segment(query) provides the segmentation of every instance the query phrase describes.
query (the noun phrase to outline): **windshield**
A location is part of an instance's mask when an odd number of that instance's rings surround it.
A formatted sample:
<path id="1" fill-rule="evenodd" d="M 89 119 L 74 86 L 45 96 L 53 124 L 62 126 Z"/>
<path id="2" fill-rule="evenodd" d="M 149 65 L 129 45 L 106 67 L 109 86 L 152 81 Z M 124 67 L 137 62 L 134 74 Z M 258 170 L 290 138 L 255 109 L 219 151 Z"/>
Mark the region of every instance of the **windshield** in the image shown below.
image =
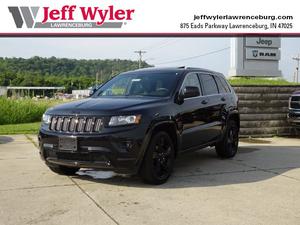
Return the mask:
<path id="1" fill-rule="evenodd" d="M 93 97 L 110 96 L 114 96 L 118 97 L 123 96 L 143 96 L 162 97 L 166 97 L 171 95 L 175 87 L 177 79 L 178 79 L 175 72 L 171 72 L 165 73 L 159 72 L 155 73 L 142 73 L 141 74 L 135 73 L 128 73 L 119 75 L 109 81 L 105 84 L 97 91 Z"/>

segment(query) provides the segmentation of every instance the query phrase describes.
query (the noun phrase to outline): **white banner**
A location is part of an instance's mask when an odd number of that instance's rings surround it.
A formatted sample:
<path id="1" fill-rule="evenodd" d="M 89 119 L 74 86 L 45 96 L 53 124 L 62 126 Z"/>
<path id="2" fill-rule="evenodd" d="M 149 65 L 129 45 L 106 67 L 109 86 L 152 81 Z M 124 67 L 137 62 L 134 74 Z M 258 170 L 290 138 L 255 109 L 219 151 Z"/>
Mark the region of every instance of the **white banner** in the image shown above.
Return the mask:
<path id="1" fill-rule="evenodd" d="M 1 22 L 0 31 L 1 35 L 52 34 L 113 35 L 131 35 L 135 36 L 139 35 L 143 36 L 156 35 L 180 35 L 185 36 L 200 35 L 216 35 L 255 34 L 300 34 L 300 22 L 298 9 L 291 0 L 288 0 L 283 3 L 285 7 L 278 7 L 268 1 L 260 1 L 256 0 L 240 2 L 242 1 L 229 0 L 225 1 L 217 0 L 208 1 L 190 0 L 185 1 L 157 0 L 125 0 L 121 1 L 113 0 L 66 1 L 34 0 L 1 0 L 0 7 Z"/>

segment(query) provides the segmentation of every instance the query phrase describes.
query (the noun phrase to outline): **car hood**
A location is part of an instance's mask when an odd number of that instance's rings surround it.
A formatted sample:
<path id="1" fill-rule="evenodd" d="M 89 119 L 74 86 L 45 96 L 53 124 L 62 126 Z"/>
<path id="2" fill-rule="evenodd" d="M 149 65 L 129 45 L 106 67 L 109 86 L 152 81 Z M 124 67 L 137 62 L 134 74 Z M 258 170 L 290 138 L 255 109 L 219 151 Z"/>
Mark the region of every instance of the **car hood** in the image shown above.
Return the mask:
<path id="1" fill-rule="evenodd" d="M 47 113 L 52 114 L 62 115 L 79 114 L 118 114 L 118 112 L 130 111 L 153 104 L 167 101 L 165 98 L 156 99 L 158 98 L 132 98 L 124 97 L 116 98 L 117 97 L 110 98 L 103 98 L 89 98 L 77 101 L 67 103 L 56 106 L 48 110 Z"/>

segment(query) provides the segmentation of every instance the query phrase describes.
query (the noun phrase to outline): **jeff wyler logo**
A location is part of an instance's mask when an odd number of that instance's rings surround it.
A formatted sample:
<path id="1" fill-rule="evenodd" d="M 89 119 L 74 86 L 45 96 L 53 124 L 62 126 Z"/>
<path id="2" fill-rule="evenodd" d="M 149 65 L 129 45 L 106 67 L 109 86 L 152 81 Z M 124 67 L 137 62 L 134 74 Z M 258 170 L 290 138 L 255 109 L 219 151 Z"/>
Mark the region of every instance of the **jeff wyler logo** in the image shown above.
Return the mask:
<path id="1" fill-rule="evenodd" d="M 95 7 L 81 7 L 74 5 L 65 5 L 60 8 L 40 7 L 35 6 L 31 7 L 25 7 L 12 6 L 8 7 L 10 13 L 11 13 L 17 28 L 27 27 L 28 28 L 121 28 L 124 23 L 132 20 L 135 10 L 133 9 L 117 9 L 112 5 L 105 8 Z"/>

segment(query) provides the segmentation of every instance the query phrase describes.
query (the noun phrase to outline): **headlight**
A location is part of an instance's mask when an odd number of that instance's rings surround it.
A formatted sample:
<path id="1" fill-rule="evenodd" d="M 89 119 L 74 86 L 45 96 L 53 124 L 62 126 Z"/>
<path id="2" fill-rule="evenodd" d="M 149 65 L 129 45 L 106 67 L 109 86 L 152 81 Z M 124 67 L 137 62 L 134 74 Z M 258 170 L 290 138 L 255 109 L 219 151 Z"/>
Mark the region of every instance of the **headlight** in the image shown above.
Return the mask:
<path id="1" fill-rule="evenodd" d="M 111 117 L 109 122 L 109 126 L 118 126 L 134 124 L 139 124 L 141 119 L 141 115 L 131 115 L 127 116 L 115 116 Z"/>
<path id="2" fill-rule="evenodd" d="M 45 124 L 50 124 L 51 120 L 51 116 L 46 114 L 43 114 L 42 118 L 42 122 Z"/>

